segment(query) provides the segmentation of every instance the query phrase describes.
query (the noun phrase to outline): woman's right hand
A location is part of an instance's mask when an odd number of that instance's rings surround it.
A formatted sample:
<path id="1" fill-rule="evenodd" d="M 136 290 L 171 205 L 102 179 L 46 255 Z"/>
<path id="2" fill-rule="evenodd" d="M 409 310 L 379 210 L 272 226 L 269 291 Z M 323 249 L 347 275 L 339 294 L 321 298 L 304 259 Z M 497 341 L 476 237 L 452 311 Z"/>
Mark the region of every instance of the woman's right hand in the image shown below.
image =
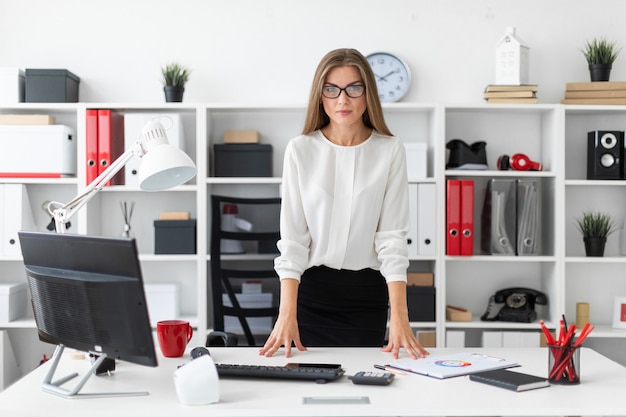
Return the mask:
<path id="1" fill-rule="evenodd" d="M 270 357 L 283 346 L 285 347 L 285 357 L 291 357 L 292 342 L 299 351 L 306 351 L 306 347 L 301 343 L 297 319 L 297 300 L 299 281 L 295 279 L 286 278 L 281 280 L 279 315 L 272 331 L 262 349 L 261 348 L 258 354 Z"/>
<path id="2" fill-rule="evenodd" d="M 300 338 L 297 321 L 295 315 L 279 313 L 277 321 L 264 346 L 260 349 L 259 354 L 270 358 L 275 353 L 283 346 L 285 347 L 285 357 L 291 357 L 292 342 L 298 350 L 303 351 L 307 350 L 305 346 L 301 343 Z"/>

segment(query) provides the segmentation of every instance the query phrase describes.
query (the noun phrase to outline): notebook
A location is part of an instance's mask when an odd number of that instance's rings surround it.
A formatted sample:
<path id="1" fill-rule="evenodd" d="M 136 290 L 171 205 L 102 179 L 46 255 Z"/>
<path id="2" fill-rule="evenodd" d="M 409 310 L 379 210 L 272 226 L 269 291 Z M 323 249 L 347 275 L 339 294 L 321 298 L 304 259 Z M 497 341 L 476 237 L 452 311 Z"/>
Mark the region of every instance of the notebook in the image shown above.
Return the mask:
<path id="1" fill-rule="evenodd" d="M 506 370 L 506 369 L 490 370 L 469 375 L 470 380 L 487 384 L 515 391 L 519 392 L 534 389 L 551 386 L 547 378 L 519 372 Z"/>
<path id="2" fill-rule="evenodd" d="M 453 354 L 434 356 L 426 356 L 425 358 L 411 359 L 403 359 L 390 363 L 389 367 L 409 372 L 436 378 L 441 379 L 465 375 L 491 370 L 520 366 L 516 362 L 482 354 L 463 352 Z"/>

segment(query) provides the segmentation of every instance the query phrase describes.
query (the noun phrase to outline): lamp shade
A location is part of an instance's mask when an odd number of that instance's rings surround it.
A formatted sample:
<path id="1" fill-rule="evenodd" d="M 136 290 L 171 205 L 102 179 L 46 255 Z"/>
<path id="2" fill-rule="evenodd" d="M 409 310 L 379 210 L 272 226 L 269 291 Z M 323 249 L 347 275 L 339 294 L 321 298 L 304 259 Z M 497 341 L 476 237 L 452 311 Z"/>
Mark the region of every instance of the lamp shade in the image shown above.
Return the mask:
<path id="1" fill-rule="evenodd" d="M 147 191 L 157 191 L 171 188 L 184 183 L 188 181 L 195 176 L 197 171 L 195 165 L 189 156 L 181 150 L 173 145 L 169 144 L 164 128 L 159 122 L 149 122 L 143 129 L 141 140 L 145 153 L 142 157 L 142 161 L 140 166 L 138 175 L 140 189 Z"/>

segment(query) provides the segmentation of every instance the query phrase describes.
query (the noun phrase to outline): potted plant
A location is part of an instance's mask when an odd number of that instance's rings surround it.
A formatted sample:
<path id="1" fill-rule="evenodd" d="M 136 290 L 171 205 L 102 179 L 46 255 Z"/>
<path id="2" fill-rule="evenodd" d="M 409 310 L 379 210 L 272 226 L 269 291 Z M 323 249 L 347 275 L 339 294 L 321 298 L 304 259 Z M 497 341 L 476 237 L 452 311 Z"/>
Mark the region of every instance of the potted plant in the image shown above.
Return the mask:
<path id="1" fill-rule="evenodd" d="M 588 63 L 590 73 L 591 81 L 609 81 L 612 64 L 616 59 L 622 49 L 617 47 L 615 42 L 610 42 L 604 38 L 598 39 L 594 38 L 592 41 L 588 41 L 582 51 Z"/>
<path id="2" fill-rule="evenodd" d="M 597 211 L 584 211 L 581 216 L 576 219 L 576 223 L 579 230 L 583 237 L 585 246 L 586 256 L 592 256 L 599 257 L 603 256 L 607 237 L 617 229 L 613 218 L 609 213 Z"/>
<path id="3" fill-rule="evenodd" d="M 162 67 L 162 80 L 164 87 L 166 102 L 182 102 L 185 85 L 189 79 L 190 71 L 179 64 L 174 62 Z"/>

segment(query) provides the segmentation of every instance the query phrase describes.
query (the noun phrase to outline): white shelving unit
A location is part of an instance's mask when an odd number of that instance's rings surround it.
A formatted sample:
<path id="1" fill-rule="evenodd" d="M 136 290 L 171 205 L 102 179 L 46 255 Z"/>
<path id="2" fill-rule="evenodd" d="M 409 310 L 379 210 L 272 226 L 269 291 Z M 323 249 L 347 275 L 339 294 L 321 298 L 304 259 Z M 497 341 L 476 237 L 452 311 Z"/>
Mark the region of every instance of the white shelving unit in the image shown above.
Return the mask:
<path id="1" fill-rule="evenodd" d="M 626 331 L 611 329 L 613 295 L 626 295 L 626 256 L 621 255 L 618 232 L 609 239 L 606 258 L 585 259 L 581 240 L 573 226 L 573 217 L 584 208 L 601 208 L 612 211 L 622 222 L 626 213 L 626 181 L 586 181 L 586 132 L 593 130 L 626 130 L 626 106 L 499 105 L 449 106 L 433 104 L 397 103 L 384 105 L 386 119 L 392 132 L 404 141 L 426 143 L 428 165 L 426 178 L 409 178 L 409 183 L 434 183 L 437 191 L 436 238 L 436 255 L 412 257 L 410 270 L 434 272 L 436 288 L 436 318 L 434 322 L 412 323 L 416 330 L 435 330 L 438 346 L 445 346 L 446 330 L 461 330 L 468 333 L 467 343 L 473 343 L 471 334 L 491 330 L 540 332 L 538 323 L 481 322 L 479 317 L 485 310 L 489 296 L 499 289 L 511 286 L 526 286 L 546 292 L 549 302 L 538 311 L 549 327 L 554 328 L 562 314 L 574 320 L 576 302 L 585 301 L 591 303 L 591 321 L 599 326 L 589 337 L 626 340 Z M 123 229 L 119 201 L 135 201 L 132 231 L 137 240 L 145 283 L 179 283 L 181 315 L 191 321 L 196 330 L 193 343 L 202 344 L 211 327 L 209 287 L 210 194 L 224 194 L 238 196 L 279 196 L 284 149 L 288 141 L 302 130 L 305 106 L 227 105 L 208 103 L 61 103 L 0 105 L 0 114 L 49 114 L 55 116 L 56 122 L 76 128 L 78 159 L 77 178 L 49 179 L 0 179 L 0 183 L 26 183 L 38 230 L 44 230 L 51 219 L 40 207 L 45 200 L 68 201 L 86 186 L 85 153 L 85 114 L 87 109 L 112 109 L 124 114 L 174 112 L 182 116 L 186 151 L 198 166 L 198 175 L 190 183 L 165 192 L 145 193 L 134 187 L 112 186 L 100 193 L 72 219 L 72 233 L 117 236 Z M 537 178 L 542 186 L 542 220 L 541 253 L 537 256 L 499 256 L 481 255 L 478 228 L 485 183 L 490 178 Z M 224 130 L 253 129 L 260 132 L 261 142 L 273 145 L 273 176 L 266 178 L 219 178 L 212 175 L 213 144 L 222 143 Z M 470 178 L 476 181 L 475 208 L 475 256 L 447 256 L 445 247 L 446 227 L 446 182 L 447 178 Z M 154 221 L 161 211 L 189 211 L 197 221 L 197 255 L 154 255 Z M 446 142 L 459 137 L 467 142 L 486 141 L 489 171 L 446 171 Z M 495 167 L 498 155 L 522 153 L 545 164 L 543 172 L 498 171 Z M 22 352 L 25 337 L 12 335 L 17 332 L 36 333 L 30 310 L 25 318 L 9 323 L 0 323 L 0 331 L 6 331 L 14 352 Z M 0 283 L 25 280 L 20 257 L 0 257 Z M 37 365 L 42 353 L 51 354 L 53 346 L 35 343 L 27 349 L 33 351 L 30 357 L 20 357 L 20 368 L 26 373 Z M 446 322 L 445 304 L 464 306 L 472 312 L 474 320 L 470 322 Z M 274 255 L 232 255 L 234 261 L 271 262 Z"/>

